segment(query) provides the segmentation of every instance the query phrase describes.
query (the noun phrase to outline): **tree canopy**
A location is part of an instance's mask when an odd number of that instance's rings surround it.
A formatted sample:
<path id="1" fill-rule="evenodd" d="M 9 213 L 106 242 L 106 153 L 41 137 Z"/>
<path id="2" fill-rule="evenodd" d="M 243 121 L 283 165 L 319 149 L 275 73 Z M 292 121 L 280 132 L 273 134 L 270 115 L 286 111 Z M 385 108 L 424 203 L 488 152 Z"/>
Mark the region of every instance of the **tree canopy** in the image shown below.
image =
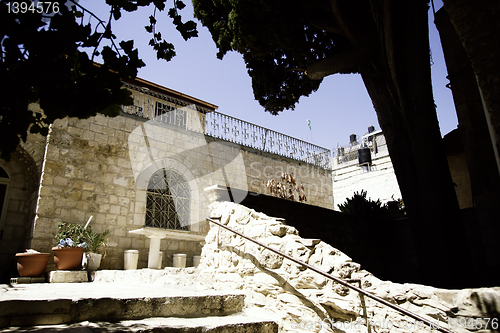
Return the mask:
<path id="1" fill-rule="evenodd" d="M 449 282 L 459 264 L 456 258 L 445 263 L 432 260 L 436 252 L 446 253 L 449 249 L 465 244 L 458 236 L 461 227 L 460 220 L 458 203 L 443 147 L 432 93 L 428 22 L 428 0 L 318 0 L 314 1 L 296 0 L 254 1 L 242 0 L 193 0 L 195 15 L 210 31 L 219 51 L 217 56 L 222 57 L 231 49 L 243 55 L 252 83 L 255 97 L 267 111 L 276 114 L 285 109 L 292 109 L 302 96 L 306 96 L 318 89 L 323 78 L 336 73 L 360 73 L 371 99 L 385 137 L 408 216 L 413 221 L 418 259 L 423 282 L 436 281 L 437 275 L 440 284 L 450 286 Z"/>
<path id="2" fill-rule="evenodd" d="M 150 44 L 156 52 L 158 59 L 170 60 L 175 54 L 174 45 L 166 41 L 156 29 L 157 13 L 166 10 L 166 0 L 105 0 L 109 7 L 109 17 L 105 20 L 98 17 L 79 4 L 77 0 L 52 1 L 50 6 L 38 5 L 33 1 L 8 2 L 0 0 L 0 41 L 1 45 L 0 74 L 4 84 L 0 92 L 1 101 L 0 128 L 1 156 L 6 159 L 21 141 L 26 139 L 28 132 L 47 134 L 49 125 L 56 119 L 67 116 L 85 118 L 101 113 L 110 116 L 118 116 L 121 105 L 131 105 L 133 101 L 128 91 L 122 88 L 122 80 L 136 77 L 138 68 L 145 66 L 131 40 L 117 42 L 112 30 L 112 21 L 120 19 L 123 11 L 132 12 L 141 7 L 152 5 L 153 11 L 145 25 L 145 30 L 151 34 Z M 179 0 L 173 0 L 172 5 L 167 14 L 185 39 L 197 36 L 196 23 L 192 21 L 183 22 L 178 11 L 186 6 Z M 29 104 L 38 102 L 44 113 L 28 111 Z M 94 59 L 100 55 L 103 63 L 97 65 Z"/>
<path id="3" fill-rule="evenodd" d="M 243 56 L 252 80 L 255 97 L 266 110 L 274 114 L 287 109 L 293 109 L 301 96 L 307 96 L 318 89 L 323 77 L 337 73 L 359 73 L 359 63 L 370 58 L 370 51 L 374 49 L 374 24 L 369 2 L 364 0 L 342 1 L 269 1 L 256 3 L 251 1 L 202 1 L 194 0 L 195 15 L 210 31 L 219 49 L 218 57 L 222 58 L 229 50 L 240 52 Z M 339 17 L 348 22 L 354 27 L 356 31 L 351 31 Z"/>

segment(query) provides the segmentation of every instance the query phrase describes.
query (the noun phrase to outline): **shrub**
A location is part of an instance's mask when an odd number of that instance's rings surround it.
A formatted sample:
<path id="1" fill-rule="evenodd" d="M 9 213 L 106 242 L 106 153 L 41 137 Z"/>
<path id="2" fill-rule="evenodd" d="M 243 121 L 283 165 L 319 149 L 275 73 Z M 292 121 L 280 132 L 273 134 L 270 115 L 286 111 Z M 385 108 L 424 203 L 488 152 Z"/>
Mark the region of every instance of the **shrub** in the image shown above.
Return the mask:
<path id="1" fill-rule="evenodd" d="M 379 198 L 375 201 L 366 198 L 367 192 L 361 189 L 361 193 L 355 192 L 352 198 L 347 198 L 343 204 L 339 204 L 338 206 L 341 212 L 362 217 L 377 217 L 384 213 L 388 209 L 383 205 Z"/>

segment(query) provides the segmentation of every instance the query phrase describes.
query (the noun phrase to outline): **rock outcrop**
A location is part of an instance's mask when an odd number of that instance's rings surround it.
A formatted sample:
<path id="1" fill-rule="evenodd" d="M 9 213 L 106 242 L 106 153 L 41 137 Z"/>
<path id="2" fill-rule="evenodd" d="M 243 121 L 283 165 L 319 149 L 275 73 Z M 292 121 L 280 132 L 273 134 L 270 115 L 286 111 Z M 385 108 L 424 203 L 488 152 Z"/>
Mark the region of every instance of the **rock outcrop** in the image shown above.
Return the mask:
<path id="1" fill-rule="evenodd" d="M 205 287 L 221 290 L 240 290 L 246 294 L 247 311 L 272 313 L 282 332 L 430 332 L 429 327 L 367 297 L 361 297 L 357 292 L 259 246 L 212 223 L 206 239 L 199 268 L 199 280 Z M 332 275 L 345 280 L 389 302 L 393 303 L 453 332 L 498 332 L 500 308 L 500 288 L 491 288 L 456 290 L 448 290 L 413 284 L 399 284 L 380 280 L 354 262 L 345 254 L 318 239 L 305 239 L 300 237 L 296 229 L 286 225 L 282 219 L 270 217 L 237 204 L 226 202 L 213 202 L 210 207 L 211 216 L 220 218 L 221 223 L 237 231 Z"/>

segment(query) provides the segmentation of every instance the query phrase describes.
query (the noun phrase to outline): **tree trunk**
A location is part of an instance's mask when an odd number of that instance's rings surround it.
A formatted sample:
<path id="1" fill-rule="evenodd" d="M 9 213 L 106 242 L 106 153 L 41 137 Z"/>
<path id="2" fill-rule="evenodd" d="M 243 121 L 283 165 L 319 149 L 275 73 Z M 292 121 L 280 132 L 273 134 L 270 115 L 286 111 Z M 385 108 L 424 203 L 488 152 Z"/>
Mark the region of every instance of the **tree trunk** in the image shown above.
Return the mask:
<path id="1" fill-rule="evenodd" d="M 386 1 L 382 19 L 383 25 L 379 26 L 380 50 L 370 63 L 359 69 L 378 116 L 379 123 L 384 133 L 393 165 L 410 221 L 413 226 L 413 233 L 418 263 L 421 274 L 415 282 L 430 284 L 442 287 L 459 287 L 472 282 L 468 281 L 459 281 L 463 275 L 464 261 L 469 253 L 466 242 L 462 240 L 465 235 L 463 229 L 457 200 L 444 151 L 432 93 L 430 66 L 427 14 L 428 7 L 424 1 L 414 0 L 410 1 Z M 457 272 L 461 272 L 461 276 L 457 276 Z"/>

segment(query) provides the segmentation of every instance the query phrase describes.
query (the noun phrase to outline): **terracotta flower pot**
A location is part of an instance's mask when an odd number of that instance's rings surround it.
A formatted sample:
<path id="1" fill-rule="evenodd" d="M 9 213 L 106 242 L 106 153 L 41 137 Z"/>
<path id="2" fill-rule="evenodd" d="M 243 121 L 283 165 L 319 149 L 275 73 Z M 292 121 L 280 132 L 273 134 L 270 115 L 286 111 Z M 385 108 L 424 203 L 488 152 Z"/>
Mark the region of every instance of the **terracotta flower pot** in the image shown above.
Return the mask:
<path id="1" fill-rule="evenodd" d="M 58 270 L 76 270 L 81 268 L 81 265 L 83 253 L 83 248 L 75 247 L 53 247 L 52 250 L 54 254 L 54 262 Z"/>
<path id="2" fill-rule="evenodd" d="M 16 255 L 18 272 L 21 277 L 37 277 L 43 275 L 46 269 L 50 255 L 50 253 L 17 253 Z"/>

